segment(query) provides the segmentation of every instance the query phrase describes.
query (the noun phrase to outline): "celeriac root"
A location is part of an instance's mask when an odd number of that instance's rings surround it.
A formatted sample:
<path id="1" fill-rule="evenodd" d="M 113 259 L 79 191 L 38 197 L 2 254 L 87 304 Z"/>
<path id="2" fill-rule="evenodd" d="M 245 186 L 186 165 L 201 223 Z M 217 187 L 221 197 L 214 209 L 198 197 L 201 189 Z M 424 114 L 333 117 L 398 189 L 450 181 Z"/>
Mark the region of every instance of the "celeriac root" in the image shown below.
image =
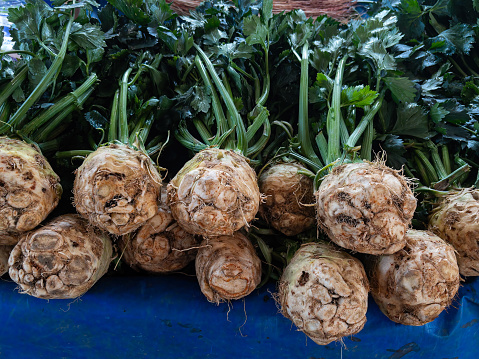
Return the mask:
<path id="1" fill-rule="evenodd" d="M 259 207 L 260 199 L 260 194 L 254 170 L 249 165 L 244 157 L 230 150 L 225 150 L 214 148 L 209 148 L 198 153 L 189 161 L 184 166 L 168 184 L 168 200 L 173 216 L 180 226 L 190 233 L 205 236 L 233 235 L 234 232 L 247 225 L 254 219 Z"/>
<path id="2" fill-rule="evenodd" d="M 74 184 L 74 203 L 77 211 L 92 224 L 115 235 L 122 235 L 133 232 L 156 214 L 158 209 L 157 204 L 160 194 L 161 178 L 151 159 L 145 154 L 126 145 L 114 143 L 107 146 L 100 147 L 86 158 L 81 166 L 77 169 Z"/>
<path id="3" fill-rule="evenodd" d="M 261 262 L 248 238 L 240 232 L 236 232 L 231 236 L 222 236 L 206 239 L 202 242 L 198 251 L 195 264 L 198 281 L 202 292 L 210 302 L 218 303 L 229 300 L 243 298 L 252 292 L 261 281 Z"/>
<path id="4" fill-rule="evenodd" d="M 452 191 L 446 196 L 440 199 L 438 203 L 431 213 L 429 220 L 429 229 L 453 246 L 456 251 L 459 268 L 461 275 L 466 276 L 479 276 L 479 190 L 470 188 L 466 188 L 459 191 Z"/>
<path id="5" fill-rule="evenodd" d="M 362 162 L 344 164 L 334 168 L 331 173 L 326 176 L 315 195 L 317 199 L 317 214 L 318 224 L 327 234 L 332 241 L 342 247 L 362 253 L 375 254 L 391 254 L 401 249 L 405 244 L 404 235 L 411 223 L 416 207 L 416 199 L 408 185 L 408 181 L 399 172 L 379 163 Z"/>
<path id="6" fill-rule="evenodd" d="M 364 268 L 360 261 L 330 243 L 321 242 L 302 245 L 285 269 L 279 283 L 278 301 L 281 307 L 282 314 L 289 319 L 302 331 L 317 344 L 324 345 L 360 331 L 366 322 L 366 314 L 368 306 L 368 297 L 369 285 Z"/>
<path id="7" fill-rule="evenodd" d="M 271 226 L 282 233 L 288 236 L 293 236 L 305 231 L 313 226 L 315 222 L 315 210 L 313 206 L 306 205 L 314 203 L 313 186 L 313 180 L 307 176 L 297 172 L 303 170 L 307 170 L 304 166 L 298 163 L 279 163 L 273 165 L 261 174 L 259 181 L 260 192 L 266 196 L 265 202 L 260 205 L 259 212 L 262 218 Z"/>
<path id="8" fill-rule="evenodd" d="M 433 321 L 444 309 L 450 305 L 458 290 L 460 280 L 458 267 L 453 247 L 429 231 L 410 230 L 406 232 L 406 246 L 401 250 L 393 254 L 379 256 L 371 259 L 372 263 L 369 271 L 370 275 L 371 293 L 382 312 L 393 321 L 401 324 L 418 326 Z"/>
<path id="9" fill-rule="evenodd" d="M 51 212 L 58 205 L 62 192 L 59 176 L 55 173 L 46 159 L 35 146 L 26 143 L 22 141 L 0 136 L 0 244 L 15 244 L 18 239 L 17 234 L 28 231 L 38 226 Z"/>
<path id="10" fill-rule="evenodd" d="M 0 276 L 1 276 L 8 272 L 8 259 L 11 252 L 14 246 L 12 245 L 0 245 Z"/>
<path id="11" fill-rule="evenodd" d="M 129 236 L 123 236 L 119 242 L 120 251 L 125 262 L 131 267 L 137 270 L 143 270 L 152 273 L 165 273 L 175 271 L 182 269 L 195 259 L 198 243 L 197 237 L 185 231 L 175 222 L 167 205 L 163 201 L 159 205 L 158 213 L 144 224 L 137 232 Z M 162 189 L 162 198 L 166 196 L 166 189 Z"/>
<path id="12" fill-rule="evenodd" d="M 18 284 L 22 292 L 43 299 L 62 299 L 75 298 L 82 295 L 94 285 L 107 271 L 112 258 L 112 243 L 107 233 L 99 230 L 90 225 L 86 220 L 75 214 L 67 214 L 53 219 L 44 226 L 24 234 L 12 251 L 9 258 L 9 274 L 12 280 Z"/>

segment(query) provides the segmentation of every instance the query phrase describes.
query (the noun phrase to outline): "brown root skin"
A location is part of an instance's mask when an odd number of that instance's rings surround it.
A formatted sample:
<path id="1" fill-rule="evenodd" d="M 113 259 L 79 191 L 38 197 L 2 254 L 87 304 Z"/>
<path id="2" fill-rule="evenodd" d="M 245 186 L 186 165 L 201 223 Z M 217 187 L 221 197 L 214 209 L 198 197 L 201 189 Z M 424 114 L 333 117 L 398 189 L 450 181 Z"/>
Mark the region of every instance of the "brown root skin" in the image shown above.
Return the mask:
<path id="1" fill-rule="evenodd" d="M 214 148 L 209 148 L 198 153 L 189 161 L 184 166 L 168 184 L 168 203 L 171 209 L 173 216 L 180 226 L 190 233 L 209 237 L 232 234 L 253 220 L 258 211 L 261 197 L 259 190 L 255 173 L 244 157 L 230 150 L 225 150 Z"/>
<path id="2" fill-rule="evenodd" d="M 461 275 L 466 276 L 479 276 L 479 189 L 466 188 L 458 191 L 452 191 L 447 195 L 439 199 L 429 218 L 429 229 L 437 235 L 452 245 L 456 251 L 457 259 Z"/>
<path id="3" fill-rule="evenodd" d="M 180 270 L 187 266 L 190 262 L 194 260 L 197 252 L 198 240 L 195 236 L 183 230 L 173 219 L 167 205 L 159 205 L 158 213 L 148 221 L 134 234 L 121 237 L 119 243 L 120 250 L 123 260 L 131 267 L 136 270 L 159 274 Z"/>
<path id="4" fill-rule="evenodd" d="M 393 253 L 401 249 L 405 244 L 404 235 L 409 227 L 415 211 L 417 202 L 410 188 L 408 180 L 397 171 L 390 168 L 379 162 L 361 162 L 344 164 L 334 168 L 330 174 L 324 179 L 315 195 L 317 200 L 317 221 L 319 225 L 333 242 L 344 248 L 363 253 L 379 255 Z"/>
<path id="5" fill-rule="evenodd" d="M 210 302 L 218 304 L 225 301 L 239 299 L 245 297 L 253 291 L 261 281 L 261 262 L 248 238 L 240 232 L 235 232 L 233 236 L 222 236 L 205 239 L 200 245 L 196 259 L 195 265 L 197 278 L 202 292 Z"/>
<path id="6" fill-rule="evenodd" d="M 259 212 L 262 218 L 271 226 L 282 233 L 288 236 L 294 236 L 311 228 L 315 222 L 315 210 L 313 206 L 306 206 L 315 202 L 313 191 L 313 180 L 306 175 L 298 173 L 298 171 L 307 169 L 302 165 L 297 163 L 279 163 L 269 167 L 266 171 L 262 173 L 259 179 L 259 184 L 260 192 L 265 195 L 265 201 L 260 204 Z"/>
<path id="7" fill-rule="evenodd" d="M 364 268 L 360 261 L 348 254 L 338 247 L 326 242 L 303 244 L 285 269 L 279 282 L 279 291 L 277 297 L 282 314 L 289 319 L 302 331 L 315 342 L 320 345 L 326 345 L 334 341 L 338 341 L 345 337 L 359 332 L 365 324 L 368 305 L 368 297 L 369 285 Z"/>
<path id="8" fill-rule="evenodd" d="M 55 173 L 46 159 L 35 146 L 26 143 L 22 141 L 0 136 L 0 244 L 15 244 L 18 239 L 18 234 L 31 230 L 39 225 L 51 212 L 58 205 L 62 192 L 59 176 Z"/>
<path id="9" fill-rule="evenodd" d="M 8 259 L 11 252 L 14 246 L 12 245 L 0 245 L 0 276 L 1 276 L 8 272 Z"/>
<path id="10" fill-rule="evenodd" d="M 450 305 L 458 290 L 460 282 L 459 270 L 453 248 L 436 235 L 428 231 L 408 230 L 406 234 L 406 246 L 401 250 L 391 255 L 384 255 L 374 258 L 368 271 L 370 275 L 371 293 L 382 312 L 390 319 L 395 322 L 406 325 L 419 326 L 431 322 L 446 308 Z"/>
<path id="11" fill-rule="evenodd" d="M 53 219 L 44 226 L 24 234 L 9 256 L 9 276 L 19 285 L 21 292 L 43 299 L 71 299 L 81 296 L 95 284 L 107 271 L 112 258 L 112 243 L 107 233 L 93 227 L 86 220 L 75 214 L 67 214 Z"/>
<path id="12" fill-rule="evenodd" d="M 115 235 L 123 235 L 134 231 L 157 213 L 157 204 L 160 194 L 161 178 L 151 159 L 143 153 L 122 144 L 111 144 L 99 148 L 88 156 L 83 163 L 76 171 L 76 175 L 74 183 L 74 204 L 77 211 L 94 225 Z"/>
<path id="13" fill-rule="evenodd" d="M 23 233 L 3 233 L 5 234 L 0 234 L 0 241 L 1 245 L 14 245 L 19 242 L 18 241 Z"/>

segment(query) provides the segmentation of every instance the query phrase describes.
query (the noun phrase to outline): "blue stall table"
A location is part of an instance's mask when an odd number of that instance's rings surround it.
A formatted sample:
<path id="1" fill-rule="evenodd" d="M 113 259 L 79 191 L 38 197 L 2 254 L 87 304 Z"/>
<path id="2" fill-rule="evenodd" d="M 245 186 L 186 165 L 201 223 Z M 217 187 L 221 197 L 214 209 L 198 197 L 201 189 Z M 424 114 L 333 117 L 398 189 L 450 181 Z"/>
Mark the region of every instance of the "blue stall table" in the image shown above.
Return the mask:
<path id="1" fill-rule="evenodd" d="M 382 314 L 371 298 L 366 325 L 362 331 L 339 342 L 323 346 L 317 345 L 294 327 L 291 322 L 280 314 L 273 298 L 275 287 L 273 283 L 255 291 L 244 300 L 217 305 L 209 303 L 202 294 L 195 278 L 182 275 L 171 275 L 162 277 L 140 276 L 112 276 L 103 278 L 88 292 L 78 300 L 42 300 L 19 293 L 14 282 L 2 281 L 0 289 L 0 358 L 250 358 L 359 358 L 400 358 L 477 359 L 479 355 L 479 279 L 473 278 L 462 285 L 453 306 L 443 313 L 433 322 L 420 327 L 405 326 L 394 323 Z"/>

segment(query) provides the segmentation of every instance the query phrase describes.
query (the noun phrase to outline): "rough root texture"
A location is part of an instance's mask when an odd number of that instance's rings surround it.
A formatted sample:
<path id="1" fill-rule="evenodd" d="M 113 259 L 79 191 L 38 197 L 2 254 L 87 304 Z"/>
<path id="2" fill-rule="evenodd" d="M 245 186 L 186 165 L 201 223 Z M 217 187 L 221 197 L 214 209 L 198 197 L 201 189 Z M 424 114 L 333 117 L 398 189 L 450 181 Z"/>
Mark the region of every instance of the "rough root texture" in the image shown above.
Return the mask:
<path id="1" fill-rule="evenodd" d="M 291 321 L 317 344 L 324 345 L 356 333 L 362 329 L 366 321 L 369 285 L 364 268 L 360 261 L 332 244 L 323 242 L 303 245 L 296 253 L 284 271 L 279 283 L 278 301 L 281 307 L 282 314 Z"/>
<path id="2" fill-rule="evenodd" d="M 450 305 L 458 290 L 460 281 L 459 270 L 453 248 L 439 237 L 428 231 L 408 230 L 406 234 L 406 246 L 401 250 L 391 255 L 378 256 L 373 262 L 370 272 L 371 294 L 383 313 L 393 321 L 401 324 L 419 326 L 433 321 L 444 309 Z"/>
<path id="3" fill-rule="evenodd" d="M 54 172 L 44 156 L 34 146 L 18 140 L 0 137 L 0 244 L 15 244 L 18 240 L 18 234 L 28 231 L 38 226 L 58 204 L 62 193 L 59 176 Z"/>
<path id="4" fill-rule="evenodd" d="M 112 144 L 99 148 L 88 156 L 83 163 L 76 171 L 76 175 L 74 183 L 74 204 L 78 212 L 92 224 L 115 235 L 123 235 L 134 231 L 155 215 L 158 208 L 157 204 L 160 194 L 161 178 L 151 159 L 143 153 L 122 144 Z"/>
<path id="5" fill-rule="evenodd" d="M 416 200 L 405 178 L 396 171 L 379 163 L 362 162 L 345 164 L 338 166 L 324 179 L 315 195 L 317 199 L 317 216 L 318 224 L 327 234 L 332 241 L 342 247 L 362 253 L 377 254 L 391 254 L 401 249 L 405 244 L 404 235 L 410 225 L 416 206 Z"/>
<path id="6" fill-rule="evenodd" d="M 456 251 L 459 268 L 461 275 L 466 276 L 479 276 L 479 190 L 470 188 L 451 192 L 446 196 L 441 199 L 431 214 L 429 221 L 429 228 L 440 237 L 452 245 Z"/>
<path id="7" fill-rule="evenodd" d="M 181 169 L 168 185 L 168 200 L 173 216 L 180 226 L 190 233 L 199 235 L 210 236 L 231 235 L 254 219 L 258 211 L 261 198 L 254 170 L 249 165 L 244 157 L 230 150 L 211 148 L 200 152 Z"/>
<path id="8" fill-rule="evenodd" d="M 107 272 L 112 256 L 112 242 L 106 233 L 94 228 L 84 219 L 77 215 L 69 214 L 55 218 L 44 226 L 25 234 L 11 252 L 9 259 L 9 276 L 19 285 L 22 292 L 43 299 L 71 299 L 82 295 L 94 285 L 97 280 Z"/>
<path id="9" fill-rule="evenodd" d="M 8 262 L 9 256 L 14 246 L 12 245 L 0 245 L 0 276 L 2 276 L 6 273 L 8 272 Z"/>
<path id="10" fill-rule="evenodd" d="M 239 299 L 246 296 L 252 292 L 261 281 L 261 262 L 251 242 L 241 232 L 237 232 L 232 236 L 222 236 L 204 240 L 201 244 L 197 255 L 195 264 L 197 277 L 201 290 L 210 302 L 217 303 L 234 299 Z"/>
<path id="11" fill-rule="evenodd" d="M 295 163 L 279 163 L 270 167 L 260 175 L 259 182 L 260 192 L 266 196 L 265 202 L 260 205 L 259 212 L 262 218 L 271 226 L 282 233 L 288 236 L 293 236 L 305 231 L 313 226 L 315 222 L 315 210 L 313 206 L 304 206 L 314 203 L 313 186 L 313 180 L 307 176 L 297 172 L 306 169 L 303 165 Z"/>
<path id="12" fill-rule="evenodd" d="M 185 231 L 175 222 L 167 205 L 163 203 L 159 205 L 158 213 L 144 224 L 134 235 L 128 236 L 123 236 L 120 240 L 119 244 L 124 260 L 128 265 L 137 270 L 143 270 L 152 273 L 165 273 L 175 271 L 182 269 L 195 259 L 199 242 L 195 236 Z M 164 193 L 166 198 L 166 190 L 162 190 L 162 198 Z"/>

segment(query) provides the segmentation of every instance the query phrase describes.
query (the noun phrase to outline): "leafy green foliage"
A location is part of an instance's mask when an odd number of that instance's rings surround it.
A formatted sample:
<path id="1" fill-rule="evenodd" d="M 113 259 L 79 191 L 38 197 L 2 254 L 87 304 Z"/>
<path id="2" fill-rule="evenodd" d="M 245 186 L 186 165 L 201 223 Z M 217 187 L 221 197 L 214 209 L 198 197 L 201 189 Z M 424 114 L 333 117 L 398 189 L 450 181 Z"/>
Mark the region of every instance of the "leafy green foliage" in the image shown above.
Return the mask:
<path id="1" fill-rule="evenodd" d="M 464 84 L 463 90 L 462 88 L 461 95 L 462 99 L 464 99 L 465 103 L 470 103 L 474 101 L 479 95 L 479 86 L 477 86 L 473 81 L 469 81 Z"/>
<path id="2" fill-rule="evenodd" d="M 382 70 L 388 71 L 389 70 L 394 70 L 396 67 L 396 63 L 394 57 L 386 51 L 380 40 L 376 38 L 371 38 L 363 44 L 359 51 L 360 55 L 370 59 L 374 65 L 374 70 L 378 72 Z"/>
<path id="3" fill-rule="evenodd" d="M 246 37 L 247 35 L 246 42 L 250 45 L 260 44 L 263 48 L 267 42 L 268 30 L 266 26 L 259 17 L 255 16 L 250 16 L 244 19 L 243 30 Z"/>
<path id="4" fill-rule="evenodd" d="M 177 30 L 179 31 L 174 31 L 162 26 L 158 26 L 158 38 L 163 41 L 174 54 L 185 56 L 193 46 L 194 40 L 186 31 Z"/>
<path id="5" fill-rule="evenodd" d="M 398 26 L 402 33 L 403 33 L 409 38 L 416 38 L 420 37 L 426 27 L 422 19 L 423 12 L 418 0 L 401 0 L 399 8 Z"/>
<path id="6" fill-rule="evenodd" d="M 34 42 L 41 44 L 47 43 L 54 46 L 53 36 L 50 25 L 45 21 L 53 15 L 53 11 L 44 1 L 38 0 L 33 0 L 26 3 L 24 7 L 15 8 L 13 7 L 9 8 L 9 13 L 8 18 L 10 22 L 14 24 L 11 30 L 11 32 L 17 47 L 22 43 L 22 49 L 29 50 L 36 52 L 40 47 L 32 47 Z"/>
<path id="7" fill-rule="evenodd" d="M 72 40 L 76 42 L 79 46 L 85 49 L 94 50 L 107 46 L 102 32 L 98 26 L 89 23 L 82 26 L 76 22 L 72 28 L 71 36 Z"/>
<path id="8" fill-rule="evenodd" d="M 100 112 L 96 110 L 93 110 L 84 114 L 85 118 L 91 126 L 95 129 L 104 129 L 108 128 L 108 122 L 109 122 Z"/>
<path id="9" fill-rule="evenodd" d="M 416 90 L 415 85 L 410 79 L 403 77 L 386 77 L 382 79 L 385 83 L 388 88 L 391 92 L 394 101 L 398 102 L 402 102 L 406 103 L 413 102 L 416 96 Z"/>
<path id="10" fill-rule="evenodd" d="M 449 111 L 445 109 L 438 103 L 437 103 L 433 105 L 430 110 L 430 116 L 432 120 L 434 123 L 438 123 L 444 119 L 449 113 Z"/>
<path id="11" fill-rule="evenodd" d="M 231 61 L 237 59 L 248 59 L 252 57 L 254 52 L 254 48 L 245 42 L 238 43 L 223 43 L 212 50 L 218 56 L 223 56 L 227 58 Z"/>
<path id="12" fill-rule="evenodd" d="M 405 148 L 418 146 L 422 138 L 430 138 L 437 144 L 445 144 L 452 155 L 470 159 L 476 163 L 478 159 L 477 149 L 478 135 L 476 126 L 478 120 L 477 101 L 479 93 L 478 76 L 479 72 L 478 29 L 478 11 L 477 1 L 440 0 L 434 1 L 403 0 L 399 1 L 379 1 L 372 7 L 371 16 L 387 11 L 398 18 L 398 26 L 405 37 L 393 48 L 398 70 L 404 74 L 399 77 L 408 77 L 413 82 L 416 93 L 410 105 L 399 104 L 398 110 L 388 101 L 381 110 L 379 118 L 374 122 L 382 134 L 394 134 L 405 141 Z M 416 173 L 414 160 L 408 155 L 409 150 L 404 155 L 410 168 Z M 383 141 L 384 137 L 378 137 L 376 141 Z M 400 98 L 393 95 L 394 100 Z"/>
<path id="13" fill-rule="evenodd" d="M 459 54 L 468 54 L 472 48 L 475 41 L 474 32 L 471 27 L 466 24 L 456 24 L 450 28 L 441 32 L 440 34 L 434 37 L 429 37 L 424 43 L 429 46 L 431 52 L 440 52 L 446 55 Z"/>
<path id="14" fill-rule="evenodd" d="M 315 81 L 313 85 L 309 90 L 309 99 L 310 103 L 316 103 L 322 101 L 326 101 L 330 95 L 333 89 L 334 84 L 334 80 L 322 73 L 318 73 Z"/>
<path id="15" fill-rule="evenodd" d="M 391 130 L 391 134 L 411 136 L 424 139 L 430 138 L 432 134 L 429 128 L 429 123 L 427 114 L 422 107 L 414 103 L 410 103 L 408 104 L 401 104 L 398 106 L 396 122 Z"/>
<path id="16" fill-rule="evenodd" d="M 140 25 L 146 25 L 149 23 L 150 19 L 144 8 L 144 0 L 108 0 L 108 2 L 116 8 L 123 13 L 130 19 L 134 22 Z"/>
<path id="17" fill-rule="evenodd" d="M 192 108 L 197 112 L 201 112 L 208 113 L 209 110 L 211 106 L 211 97 L 209 96 L 209 92 L 206 88 L 199 86 L 195 86 L 194 89 L 194 97 L 191 103 Z"/>
<path id="18" fill-rule="evenodd" d="M 47 69 L 46 64 L 40 59 L 36 58 L 29 61 L 28 65 L 29 71 L 29 78 L 32 89 L 38 84 L 45 75 L 47 71 Z"/>
<path id="19" fill-rule="evenodd" d="M 353 87 L 348 87 L 342 90 L 341 95 L 341 106 L 355 106 L 361 108 L 372 105 L 374 101 L 378 96 L 378 94 L 376 91 L 370 90 L 369 86 L 358 85 Z"/>

